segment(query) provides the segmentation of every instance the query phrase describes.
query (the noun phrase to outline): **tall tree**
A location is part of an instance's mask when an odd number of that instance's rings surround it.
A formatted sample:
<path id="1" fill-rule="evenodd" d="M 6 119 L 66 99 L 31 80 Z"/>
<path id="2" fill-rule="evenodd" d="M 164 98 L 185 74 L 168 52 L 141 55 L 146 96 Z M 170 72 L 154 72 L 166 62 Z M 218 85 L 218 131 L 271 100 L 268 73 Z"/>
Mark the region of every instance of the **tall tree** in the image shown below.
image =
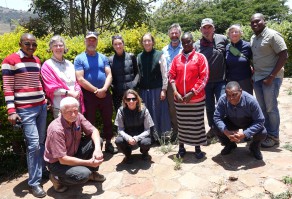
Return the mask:
<path id="1" fill-rule="evenodd" d="M 135 24 L 141 24 L 146 22 L 149 18 L 149 4 L 158 0 L 147 0 L 149 1 L 141 0 L 68 0 L 33 0 L 31 6 L 31 10 L 38 15 L 41 20 L 48 24 L 51 29 L 50 31 L 54 33 L 64 33 L 72 36 L 77 35 L 82 33 L 85 34 L 86 30 L 94 30 L 98 29 L 99 31 L 121 29 L 127 26 L 132 26 Z"/>

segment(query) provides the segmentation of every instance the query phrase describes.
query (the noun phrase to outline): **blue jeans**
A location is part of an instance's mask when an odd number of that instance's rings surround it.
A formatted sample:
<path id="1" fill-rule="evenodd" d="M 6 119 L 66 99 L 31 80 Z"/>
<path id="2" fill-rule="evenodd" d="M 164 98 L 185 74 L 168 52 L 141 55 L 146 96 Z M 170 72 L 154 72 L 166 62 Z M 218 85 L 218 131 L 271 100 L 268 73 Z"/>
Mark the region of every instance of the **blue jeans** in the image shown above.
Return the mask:
<path id="1" fill-rule="evenodd" d="M 44 149 L 46 134 L 46 127 L 47 109 L 47 105 L 45 104 L 29 108 L 17 109 L 17 113 L 21 118 L 23 126 L 23 131 L 27 149 L 27 161 L 29 177 L 28 180 L 28 186 L 34 186 L 39 185 L 41 182 L 42 174 L 42 170 L 44 166 L 44 161 L 43 157 L 44 153 Z"/>
<path id="2" fill-rule="evenodd" d="M 214 124 L 213 117 L 215 110 L 215 105 L 218 101 L 221 95 L 222 95 L 226 92 L 225 91 L 226 82 L 224 81 L 221 82 L 208 82 L 205 88 L 206 98 L 205 102 L 206 104 L 206 110 L 208 122 L 208 124 L 210 127 L 214 127 L 215 126 Z M 216 101 L 215 103 L 215 99 L 216 97 Z"/>
<path id="3" fill-rule="evenodd" d="M 268 135 L 278 138 L 279 138 L 280 115 L 279 113 L 277 97 L 278 99 L 280 87 L 281 86 L 283 79 L 281 78 L 275 78 L 270 86 L 267 86 L 263 84 L 263 80 L 258 81 L 254 82 L 254 88 L 255 94 L 263 113 L 265 117 L 265 128 L 267 129 Z"/>

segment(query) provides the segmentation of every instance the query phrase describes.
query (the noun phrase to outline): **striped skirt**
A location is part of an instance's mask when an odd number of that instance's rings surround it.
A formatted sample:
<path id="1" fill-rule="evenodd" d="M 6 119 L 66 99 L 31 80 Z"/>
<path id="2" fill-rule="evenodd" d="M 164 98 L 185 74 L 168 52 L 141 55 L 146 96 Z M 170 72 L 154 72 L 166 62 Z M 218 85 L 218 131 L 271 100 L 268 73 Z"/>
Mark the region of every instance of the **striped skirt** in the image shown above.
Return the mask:
<path id="1" fill-rule="evenodd" d="M 205 130 L 204 117 L 204 113 L 205 101 L 200 101 L 202 102 L 185 104 L 183 103 L 177 103 L 175 102 L 176 111 L 177 115 L 178 129 L 178 137 L 179 143 L 184 144 L 186 144 L 194 146 L 206 145 L 207 143 L 207 139 Z"/>

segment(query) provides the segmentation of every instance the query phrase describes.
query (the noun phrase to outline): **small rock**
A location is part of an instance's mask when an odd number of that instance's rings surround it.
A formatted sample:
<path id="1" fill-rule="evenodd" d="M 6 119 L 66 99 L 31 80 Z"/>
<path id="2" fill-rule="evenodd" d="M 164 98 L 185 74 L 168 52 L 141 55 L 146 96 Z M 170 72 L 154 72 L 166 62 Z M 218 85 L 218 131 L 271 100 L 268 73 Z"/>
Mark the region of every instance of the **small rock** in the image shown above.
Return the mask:
<path id="1" fill-rule="evenodd" d="M 238 176 L 234 175 L 230 175 L 229 178 L 230 181 L 234 181 L 238 180 Z"/>

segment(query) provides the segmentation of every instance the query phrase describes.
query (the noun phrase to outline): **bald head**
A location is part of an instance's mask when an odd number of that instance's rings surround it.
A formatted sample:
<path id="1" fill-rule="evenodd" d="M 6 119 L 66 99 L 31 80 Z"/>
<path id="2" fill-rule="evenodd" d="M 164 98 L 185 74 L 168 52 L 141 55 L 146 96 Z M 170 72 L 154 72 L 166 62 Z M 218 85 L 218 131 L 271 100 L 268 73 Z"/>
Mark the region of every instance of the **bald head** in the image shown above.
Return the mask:
<path id="1" fill-rule="evenodd" d="M 36 40 L 35 36 L 33 34 L 29 33 L 25 33 L 21 36 L 20 41 L 21 42 L 22 42 L 27 39 L 32 39 Z"/>
<path id="2" fill-rule="evenodd" d="M 265 20 L 264 15 L 261 13 L 256 13 L 252 15 L 251 20 L 254 18 L 258 18 L 263 20 L 264 22 Z"/>

